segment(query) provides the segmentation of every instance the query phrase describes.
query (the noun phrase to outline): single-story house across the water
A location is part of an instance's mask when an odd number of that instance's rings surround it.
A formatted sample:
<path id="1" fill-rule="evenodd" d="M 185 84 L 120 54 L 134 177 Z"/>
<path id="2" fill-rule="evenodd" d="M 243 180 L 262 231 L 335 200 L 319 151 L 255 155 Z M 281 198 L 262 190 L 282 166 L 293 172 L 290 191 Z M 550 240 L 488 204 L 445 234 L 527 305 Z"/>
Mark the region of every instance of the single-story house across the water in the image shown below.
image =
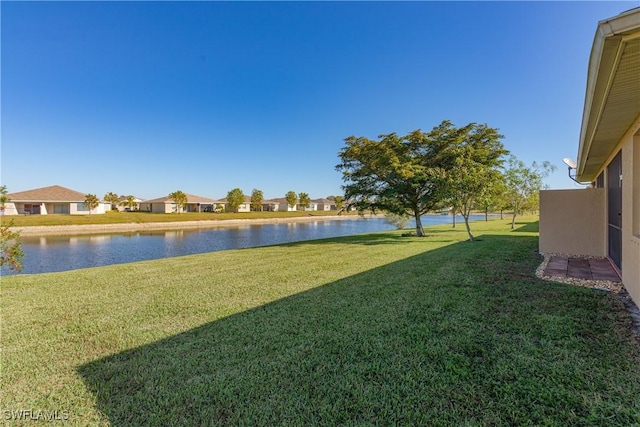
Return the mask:
<path id="1" fill-rule="evenodd" d="M 312 210 L 323 211 L 327 211 L 336 210 L 335 202 L 332 201 L 332 200 L 322 198 L 316 199 L 311 200 L 311 205 L 315 208 Z"/>
<path id="2" fill-rule="evenodd" d="M 590 256 L 607 257 L 620 274 L 623 284 L 636 304 L 640 304 L 640 8 L 636 8 L 619 15 L 599 22 L 592 47 L 587 74 L 587 84 L 576 164 L 567 161 L 570 176 L 575 168 L 575 181 L 591 184 L 590 188 L 571 190 L 549 190 L 540 192 L 540 252 Z"/>
<path id="3" fill-rule="evenodd" d="M 134 210 L 138 210 L 140 203 L 144 201 L 143 200 L 137 197 L 133 196 L 133 198 L 134 206 L 127 206 L 128 202 L 128 196 L 122 195 L 118 198 L 118 204 L 116 205 L 116 209 L 121 212 L 126 211 Z"/>
<path id="4" fill-rule="evenodd" d="M 190 194 L 186 194 L 187 198 L 187 202 L 183 210 L 178 208 L 177 204 L 168 196 L 143 201 L 139 203 L 139 210 L 148 212 L 159 213 L 193 212 L 212 212 L 216 205 L 221 203 L 220 201 Z"/>
<path id="5" fill-rule="evenodd" d="M 278 211 L 280 206 L 278 202 L 276 200 L 270 199 L 268 200 L 264 200 L 262 204 L 262 210 L 268 212 L 276 212 Z"/>
<path id="6" fill-rule="evenodd" d="M 37 215 L 60 214 L 82 215 L 89 214 L 102 214 L 111 209 L 111 204 L 101 201 L 98 206 L 90 211 L 84 202 L 87 194 L 57 185 L 51 186 L 6 194 L 10 202 L 5 203 L 4 215 Z"/>
<path id="7" fill-rule="evenodd" d="M 251 208 L 251 197 L 247 195 L 243 195 L 243 203 L 240 204 L 237 209 L 237 212 L 250 212 Z M 223 205 L 224 207 L 225 212 L 231 212 L 233 211 L 230 207 L 228 202 L 226 198 L 224 198 L 219 200 L 219 203 Z"/>
<path id="8" fill-rule="evenodd" d="M 297 211 L 297 205 L 290 206 L 287 201 L 284 197 L 282 198 L 277 198 L 267 200 L 275 206 L 277 206 L 276 211 L 286 212 L 289 211 Z"/>

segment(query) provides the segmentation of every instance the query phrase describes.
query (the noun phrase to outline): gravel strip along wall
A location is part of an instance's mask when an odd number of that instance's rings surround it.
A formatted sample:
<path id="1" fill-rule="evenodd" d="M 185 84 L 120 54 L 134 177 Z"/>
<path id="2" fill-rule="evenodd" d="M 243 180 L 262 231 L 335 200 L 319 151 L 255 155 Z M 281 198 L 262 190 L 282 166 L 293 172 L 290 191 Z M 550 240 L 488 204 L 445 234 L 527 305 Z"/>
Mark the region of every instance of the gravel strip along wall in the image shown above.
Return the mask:
<path id="1" fill-rule="evenodd" d="M 573 255 L 548 253 L 542 254 L 544 258 L 542 262 L 537 268 L 535 273 L 537 277 L 543 280 L 562 283 L 577 286 L 595 289 L 612 293 L 622 302 L 632 318 L 633 326 L 637 338 L 640 343 L 640 310 L 631 298 L 622 283 L 609 281 L 597 280 L 588 280 L 576 278 L 553 276 L 544 276 L 544 272 L 552 256 L 571 257 L 578 257 Z M 597 257 L 580 256 L 579 258 L 592 259 L 596 259 Z"/>

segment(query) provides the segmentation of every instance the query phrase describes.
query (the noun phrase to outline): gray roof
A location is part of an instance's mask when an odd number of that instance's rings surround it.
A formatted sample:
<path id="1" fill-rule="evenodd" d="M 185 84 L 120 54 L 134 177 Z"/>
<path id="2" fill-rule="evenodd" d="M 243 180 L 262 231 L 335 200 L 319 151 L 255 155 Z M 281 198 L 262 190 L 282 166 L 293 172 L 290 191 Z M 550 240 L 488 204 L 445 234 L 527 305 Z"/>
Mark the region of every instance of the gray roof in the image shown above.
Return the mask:
<path id="1" fill-rule="evenodd" d="M 36 202 L 40 203 L 45 202 L 84 202 L 87 194 L 57 185 L 52 186 L 45 187 L 24 191 L 7 194 L 7 197 L 14 202 Z"/>
<path id="2" fill-rule="evenodd" d="M 250 203 L 251 201 L 251 197 L 246 195 L 243 195 L 243 203 Z M 225 198 L 219 200 L 220 203 L 228 203 L 227 199 Z"/>

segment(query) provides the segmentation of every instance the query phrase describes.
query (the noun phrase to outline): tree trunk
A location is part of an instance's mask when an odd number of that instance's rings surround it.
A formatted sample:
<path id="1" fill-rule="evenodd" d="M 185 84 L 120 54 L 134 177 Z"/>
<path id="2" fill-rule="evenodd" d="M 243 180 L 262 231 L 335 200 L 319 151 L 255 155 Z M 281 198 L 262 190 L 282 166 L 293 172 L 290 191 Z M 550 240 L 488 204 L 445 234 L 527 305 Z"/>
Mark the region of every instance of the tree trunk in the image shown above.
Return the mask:
<path id="1" fill-rule="evenodd" d="M 416 226 L 416 235 L 419 237 L 424 237 L 424 233 L 422 224 L 421 219 L 421 215 L 418 211 L 414 211 L 414 214 Z"/>
<path id="2" fill-rule="evenodd" d="M 486 208 L 485 211 L 485 222 L 488 222 L 488 208 Z"/>
<path id="3" fill-rule="evenodd" d="M 519 210 L 519 206 L 518 202 L 515 202 L 514 205 L 512 220 L 511 225 L 511 230 L 514 230 L 515 228 L 515 222 L 517 214 Z"/>
<path id="4" fill-rule="evenodd" d="M 455 209 L 453 210 L 452 211 L 452 228 L 455 228 L 456 226 L 456 213 Z"/>
<path id="5" fill-rule="evenodd" d="M 464 219 L 467 232 L 469 236 L 469 240 L 472 242 L 476 241 L 475 240 L 473 235 L 470 229 L 469 220 L 469 216 L 468 212 L 467 214 L 462 213 Z"/>
<path id="6" fill-rule="evenodd" d="M 500 212 L 500 218 L 501 220 L 505 219 L 503 217 L 503 209 L 501 209 Z"/>

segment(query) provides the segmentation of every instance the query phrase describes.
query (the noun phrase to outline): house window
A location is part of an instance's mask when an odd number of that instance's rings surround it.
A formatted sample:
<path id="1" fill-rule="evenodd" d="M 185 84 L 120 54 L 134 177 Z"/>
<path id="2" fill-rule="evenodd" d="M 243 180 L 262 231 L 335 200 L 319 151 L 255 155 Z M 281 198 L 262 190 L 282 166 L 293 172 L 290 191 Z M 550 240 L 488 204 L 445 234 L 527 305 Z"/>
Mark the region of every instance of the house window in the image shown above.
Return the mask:
<path id="1" fill-rule="evenodd" d="M 69 204 L 54 204 L 54 214 L 69 214 L 70 212 Z"/>
<path id="2" fill-rule="evenodd" d="M 90 211 L 85 203 L 77 203 L 77 211 Z"/>

